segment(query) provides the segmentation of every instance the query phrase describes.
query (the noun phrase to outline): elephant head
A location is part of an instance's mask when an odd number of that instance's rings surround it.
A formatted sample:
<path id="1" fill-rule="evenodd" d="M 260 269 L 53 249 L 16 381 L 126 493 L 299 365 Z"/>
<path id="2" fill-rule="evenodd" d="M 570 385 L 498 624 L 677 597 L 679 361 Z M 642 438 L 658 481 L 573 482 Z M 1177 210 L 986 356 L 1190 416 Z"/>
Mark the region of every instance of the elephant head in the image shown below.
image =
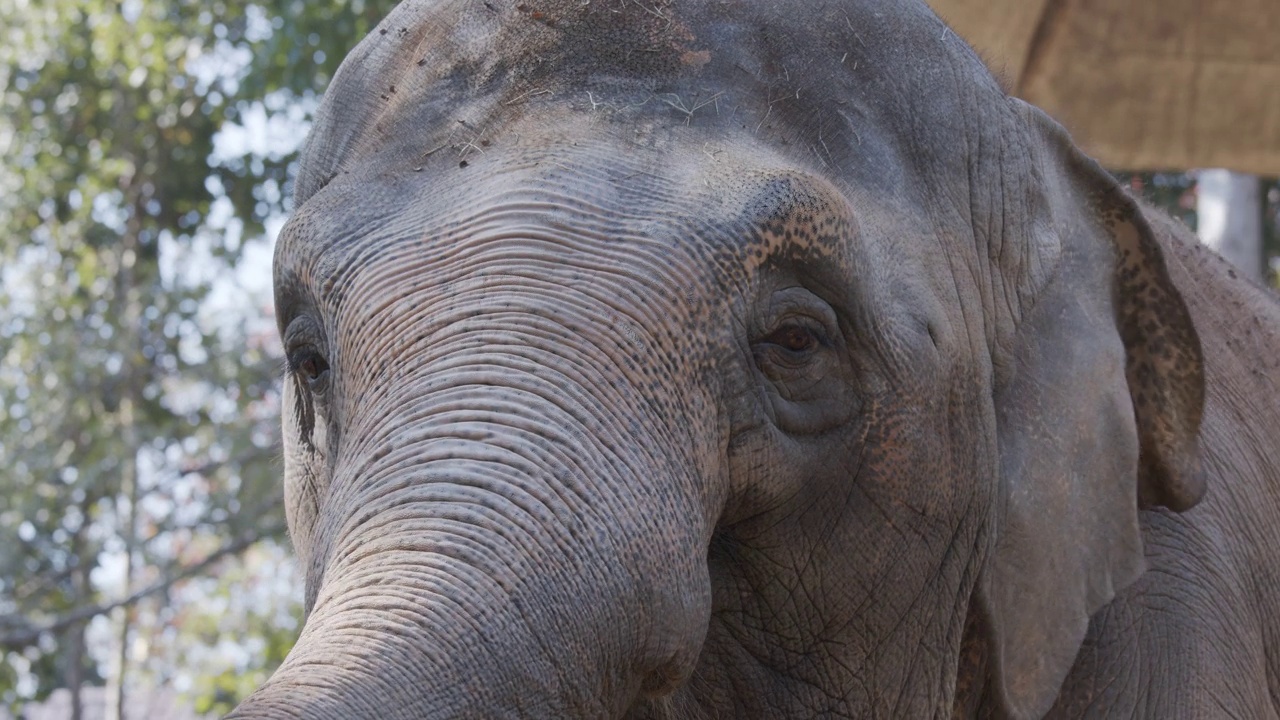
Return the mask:
<path id="1" fill-rule="evenodd" d="M 280 235 L 275 264 L 276 310 L 290 368 L 285 389 L 285 487 L 291 535 L 306 573 L 306 628 L 281 669 L 232 716 L 250 718 L 939 716 L 985 710 L 1029 718 L 1049 709 L 1085 635 L 1089 616 L 1142 571 L 1141 507 L 1190 508 L 1204 492 L 1196 454 L 1204 385 L 1199 341 L 1142 211 L 1045 116 L 1005 94 L 970 50 L 920 2 L 408 0 L 347 58 L 322 104 L 297 177 L 296 212 Z"/>

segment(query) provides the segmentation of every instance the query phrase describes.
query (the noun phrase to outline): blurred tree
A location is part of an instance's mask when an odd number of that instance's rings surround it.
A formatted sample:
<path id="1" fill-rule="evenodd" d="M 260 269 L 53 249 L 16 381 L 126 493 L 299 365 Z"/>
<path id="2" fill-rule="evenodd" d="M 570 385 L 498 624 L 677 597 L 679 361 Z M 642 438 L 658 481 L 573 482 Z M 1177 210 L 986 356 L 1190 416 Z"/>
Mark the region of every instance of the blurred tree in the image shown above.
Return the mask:
<path id="1" fill-rule="evenodd" d="M 1257 281 L 1263 280 L 1263 201 L 1262 184 L 1258 176 L 1221 169 L 1204 169 L 1196 172 L 1198 236 L 1201 242 L 1235 265 L 1245 277 Z"/>
<path id="2" fill-rule="evenodd" d="M 1115 176 L 1119 182 L 1154 205 L 1164 210 L 1180 220 L 1193 230 L 1197 227 L 1196 206 L 1195 175 L 1187 173 L 1165 172 L 1115 172 Z"/>
<path id="3" fill-rule="evenodd" d="M 1265 280 L 1271 287 L 1280 289 L 1280 178 L 1263 179 L 1260 191 L 1263 218 L 1262 229 L 1262 243 L 1265 262 L 1263 269 Z"/>
<path id="4" fill-rule="evenodd" d="M 0 654 L 0 702 L 11 705 L 110 676 L 121 689 L 134 646 L 152 639 L 136 626 L 146 602 L 150 629 L 180 621 L 170 604 L 184 580 L 222 568 L 218 560 L 284 533 L 274 463 L 278 410 L 273 368 L 277 356 L 272 326 L 234 317 L 243 304 L 231 273 L 245 243 L 289 210 L 290 170 L 315 97 L 349 47 L 371 29 L 392 3 L 198 0 L 0 0 L 0 279 Z M 115 611 L 108 658 L 94 655 L 85 631 L 91 620 Z M 272 635 L 270 659 L 279 662 L 281 639 Z"/>
<path id="5" fill-rule="evenodd" d="M 1124 185 L 1153 204 L 1181 220 L 1193 231 L 1198 230 L 1197 173 L 1153 172 L 1115 172 L 1115 177 Z M 1280 178 L 1260 178 L 1258 192 L 1260 197 L 1262 253 L 1263 257 L 1262 280 L 1274 288 L 1280 289 Z"/>

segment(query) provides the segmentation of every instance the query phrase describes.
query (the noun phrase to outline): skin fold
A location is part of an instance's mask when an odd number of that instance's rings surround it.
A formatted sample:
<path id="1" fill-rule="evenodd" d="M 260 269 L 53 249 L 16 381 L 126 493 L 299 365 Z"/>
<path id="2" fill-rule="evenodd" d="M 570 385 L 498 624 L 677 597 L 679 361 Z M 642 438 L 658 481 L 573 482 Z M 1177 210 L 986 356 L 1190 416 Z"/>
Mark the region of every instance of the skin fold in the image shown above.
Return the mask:
<path id="1" fill-rule="evenodd" d="M 285 385 L 285 490 L 291 535 L 306 573 L 306 627 L 286 662 L 231 718 L 1277 717 L 1280 487 L 1273 441 L 1280 314 L 1271 295 L 1241 279 L 1172 221 L 1134 202 L 1045 115 L 1005 94 L 968 47 L 920 2 L 408 0 L 350 55 L 324 99 L 296 180 L 296 212 L 280 235 L 274 267 L 278 321 L 291 370 Z"/>

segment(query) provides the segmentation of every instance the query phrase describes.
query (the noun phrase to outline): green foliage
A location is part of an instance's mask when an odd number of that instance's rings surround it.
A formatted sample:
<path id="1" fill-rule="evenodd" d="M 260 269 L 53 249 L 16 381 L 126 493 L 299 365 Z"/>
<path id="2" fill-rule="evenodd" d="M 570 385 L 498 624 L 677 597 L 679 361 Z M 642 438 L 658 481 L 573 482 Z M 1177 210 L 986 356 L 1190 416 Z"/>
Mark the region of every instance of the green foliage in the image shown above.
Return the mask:
<path id="1" fill-rule="evenodd" d="M 269 221 L 286 213 L 296 144 L 217 151 L 219 133 L 252 116 L 302 127 L 316 95 L 345 53 L 390 8 L 391 2 L 132 0 L 0 0 L 0 298 L 0 650 L 0 703 L 12 705 L 69 684 L 98 681 L 109 649 L 76 650 L 90 615 L 75 615 L 153 583 L 167 592 L 131 606 L 129 619 L 173 626 L 165 603 L 173 597 L 165 581 L 235 537 L 280 538 L 282 522 L 275 462 L 278 402 L 273 372 L 279 357 L 270 321 L 235 318 L 245 304 L 231 274 L 249 239 L 262 235 Z M 263 621 L 252 632 L 267 639 L 264 672 L 281 659 L 293 635 Z"/>
<path id="2" fill-rule="evenodd" d="M 309 95 L 326 86 L 342 60 L 360 38 L 366 36 L 396 3 L 388 0 L 355 0 L 349 3 L 333 2 L 304 2 L 300 0 L 273 0 L 262 7 L 269 18 L 273 32 L 257 49 L 258 62 L 242 83 L 246 96 L 260 97 L 281 88 L 298 95 Z"/>
<path id="3" fill-rule="evenodd" d="M 168 635 L 159 632 L 152 641 L 157 644 L 171 643 L 171 652 L 156 653 L 162 660 L 180 653 L 184 666 L 179 674 L 166 667 L 153 668 L 157 676 L 173 675 L 173 685 L 185 687 L 194 693 L 196 711 L 226 714 L 244 697 L 266 681 L 270 674 L 284 659 L 296 639 L 302 621 L 300 604 L 280 601 L 292 595 L 293 579 L 288 571 L 292 561 L 284 547 L 263 545 L 256 547 L 228 565 L 217 579 L 200 581 L 185 589 L 181 597 L 175 597 L 171 605 L 179 609 L 173 621 L 182 631 Z"/>
<path id="4" fill-rule="evenodd" d="M 1149 202 L 1181 220 L 1190 228 L 1194 230 L 1197 226 L 1195 184 L 1194 174 L 1182 173 L 1162 173 L 1148 172 L 1138 173 L 1118 172 L 1113 174 L 1121 184 L 1126 186 Z"/>
<path id="5" fill-rule="evenodd" d="M 1139 173 L 1117 172 L 1115 178 L 1153 204 L 1181 220 L 1193 231 L 1197 228 L 1196 180 L 1194 173 Z M 1264 257 L 1268 259 L 1264 272 L 1269 274 L 1267 279 L 1273 287 L 1280 289 L 1280 178 L 1262 179 L 1260 190 L 1262 197 L 1262 249 Z"/>
<path id="6" fill-rule="evenodd" d="M 1263 195 L 1262 205 L 1263 211 L 1263 256 L 1269 259 L 1268 265 L 1265 269 L 1269 274 L 1269 283 L 1273 288 L 1280 289 L 1280 178 L 1273 178 L 1262 183 L 1261 191 Z"/>

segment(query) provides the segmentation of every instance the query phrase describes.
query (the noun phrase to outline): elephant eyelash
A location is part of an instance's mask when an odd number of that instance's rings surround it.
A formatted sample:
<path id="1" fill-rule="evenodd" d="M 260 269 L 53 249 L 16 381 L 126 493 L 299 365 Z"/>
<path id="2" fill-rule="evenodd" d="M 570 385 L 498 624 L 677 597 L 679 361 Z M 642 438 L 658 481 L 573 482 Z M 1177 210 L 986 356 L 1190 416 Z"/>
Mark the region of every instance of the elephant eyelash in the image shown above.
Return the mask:
<path id="1" fill-rule="evenodd" d="M 283 366 L 281 371 L 286 375 L 297 373 L 299 369 L 297 359 L 297 355 L 294 353 L 287 353 L 283 360 Z"/>
<path id="2" fill-rule="evenodd" d="M 295 421 L 299 429 L 300 439 L 305 446 L 314 449 L 312 438 L 315 423 L 314 418 L 314 399 L 311 393 L 307 391 L 306 382 L 300 377 L 293 355 L 287 354 L 277 365 L 278 376 L 283 383 L 295 382 L 298 393 L 298 400 L 293 409 Z"/>
<path id="3" fill-rule="evenodd" d="M 286 355 L 280 363 L 278 368 L 278 372 L 282 380 L 287 380 L 291 378 L 298 378 L 300 369 L 296 357 L 292 355 Z"/>

